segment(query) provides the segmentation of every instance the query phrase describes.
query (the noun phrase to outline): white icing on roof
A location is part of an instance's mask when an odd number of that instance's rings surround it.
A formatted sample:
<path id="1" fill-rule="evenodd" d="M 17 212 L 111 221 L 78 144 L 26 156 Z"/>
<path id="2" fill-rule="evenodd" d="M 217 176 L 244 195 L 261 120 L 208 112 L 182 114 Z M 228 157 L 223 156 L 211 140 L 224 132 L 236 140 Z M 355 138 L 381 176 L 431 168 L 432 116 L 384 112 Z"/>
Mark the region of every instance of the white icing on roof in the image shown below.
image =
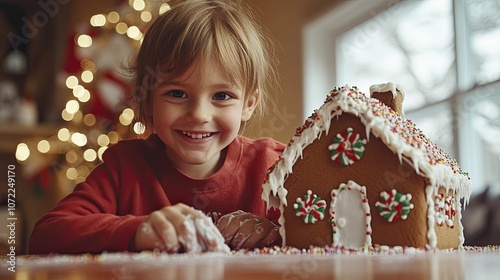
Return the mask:
<path id="1" fill-rule="evenodd" d="M 392 92 L 393 96 L 393 98 L 396 98 L 397 96 L 397 91 L 399 91 L 402 95 L 404 99 L 405 94 L 401 86 L 397 84 L 391 83 L 393 82 L 387 82 L 389 83 L 377 84 L 370 86 L 369 90 L 370 92 L 370 96 L 372 96 L 374 92 Z"/>

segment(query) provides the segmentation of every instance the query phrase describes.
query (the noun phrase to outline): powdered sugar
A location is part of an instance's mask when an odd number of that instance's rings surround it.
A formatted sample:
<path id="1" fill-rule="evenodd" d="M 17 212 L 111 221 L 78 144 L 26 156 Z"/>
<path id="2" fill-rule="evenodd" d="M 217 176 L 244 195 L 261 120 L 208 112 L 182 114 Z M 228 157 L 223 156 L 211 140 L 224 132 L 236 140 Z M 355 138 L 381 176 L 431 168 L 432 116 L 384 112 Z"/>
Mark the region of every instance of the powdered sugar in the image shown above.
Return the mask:
<path id="1" fill-rule="evenodd" d="M 178 238 L 186 253 L 197 253 L 210 251 L 223 252 L 229 252 L 229 247 L 224 243 L 224 239 L 219 231 L 209 218 L 205 216 L 199 217 L 195 217 L 192 215 L 187 215 L 183 224 L 186 231 L 179 234 Z"/>

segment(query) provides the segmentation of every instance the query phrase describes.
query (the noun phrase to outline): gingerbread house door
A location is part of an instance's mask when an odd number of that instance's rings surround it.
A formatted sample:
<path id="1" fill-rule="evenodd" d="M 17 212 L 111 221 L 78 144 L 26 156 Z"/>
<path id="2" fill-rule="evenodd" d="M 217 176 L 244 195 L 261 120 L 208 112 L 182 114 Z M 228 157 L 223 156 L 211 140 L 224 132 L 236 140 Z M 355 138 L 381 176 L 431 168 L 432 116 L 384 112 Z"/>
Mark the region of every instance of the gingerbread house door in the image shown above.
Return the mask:
<path id="1" fill-rule="evenodd" d="M 332 190 L 331 195 L 332 199 L 330 207 L 330 218 L 333 229 L 333 245 L 338 246 L 343 246 L 347 248 L 359 248 L 363 246 L 371 246 L 371 216 L 368 201 L 366 197 L 366 187 L 360 185 L 350 180 L 347 184 L 342 183 L 338 188 Z"/>

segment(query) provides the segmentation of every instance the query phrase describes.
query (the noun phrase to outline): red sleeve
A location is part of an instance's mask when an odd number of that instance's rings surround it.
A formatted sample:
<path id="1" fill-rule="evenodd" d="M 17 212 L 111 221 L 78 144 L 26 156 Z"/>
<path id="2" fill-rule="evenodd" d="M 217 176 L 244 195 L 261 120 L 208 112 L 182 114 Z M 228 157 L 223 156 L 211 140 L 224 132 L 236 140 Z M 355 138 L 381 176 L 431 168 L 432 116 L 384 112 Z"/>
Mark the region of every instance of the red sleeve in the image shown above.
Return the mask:
<path id="1" fill-rule="evenodd" d="M 116 215 L 118 182 L 116 167 L 105 162 L 95 168 L 86 181 L 77 185 L 74 191 L 65 198 L 51 211 L 43 216 L 35 225 L 29 241 L 29 254 L 62 253 L 98 253 L 104 251 L 126 251 L 129 241 L 135 232 L 138 226 L 148 216 Z"/>
<path id="2" fill-rule="evenodd" d="M 246 177 L 247 182 L 253 182 L 252 186 L 248 186 L 253 189 L 254 188 L 258 190 L 257 194 L 253 196 L 255 205 L 261 205 L 261 211 L 250 211 L 257 215 L 263 216 L 277 224 L 278 224 L 279 213 L 279 209 L 271 209 L 270 211 L 266 211 L 266 207 L 265 202 L 262 198 L 262 184 L 264 183 L 267 172 L 270 167 L 275 164 L 285 147 L 283 143 L 277 141 L 269 138 L 260 138 L 253 141 L 249 144 L 244 145 L 244 151 L 245 155 L 243 158 L 244 164 L 247 170 L 251 175 Z M 249 192 L 248 188 L 245 192 Z"/>

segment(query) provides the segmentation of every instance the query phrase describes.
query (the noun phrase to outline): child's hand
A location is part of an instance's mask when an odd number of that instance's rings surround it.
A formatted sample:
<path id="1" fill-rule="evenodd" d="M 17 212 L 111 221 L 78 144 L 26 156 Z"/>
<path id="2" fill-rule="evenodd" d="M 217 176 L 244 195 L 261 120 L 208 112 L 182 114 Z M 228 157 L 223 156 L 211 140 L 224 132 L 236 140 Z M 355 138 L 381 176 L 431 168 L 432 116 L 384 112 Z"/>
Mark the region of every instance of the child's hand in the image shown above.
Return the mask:
<path id="1" fill-rule="evenodd" d="M 171 253 L 175 253 L 181 251 L 191 253 L 210 251 L 219 251 L 228 252 L 229 248 L 224 244 L 224 240 L 220 233 L 211 220 L 201 212 L 184 204 L 177 204 L 172 206 L 167 206 L 150 214 L 148 218 L 142 223 L 139 226 L 129 245 L 129 249 L 133 251 L 152 250 L 157 249 Z"/>
<path id="2" fill-rule="evenodd" d="M 279 227 L 267 219 L 250 213 L 239 210 L 225 215 L 220 218 L 217 224 L 217 226 L 225 240 L 225 243 L 229 245 L 230 248 L 235 250 L 242 249 L 265 247 L 281 244 L 282 239 L 278 231 Z"/>

